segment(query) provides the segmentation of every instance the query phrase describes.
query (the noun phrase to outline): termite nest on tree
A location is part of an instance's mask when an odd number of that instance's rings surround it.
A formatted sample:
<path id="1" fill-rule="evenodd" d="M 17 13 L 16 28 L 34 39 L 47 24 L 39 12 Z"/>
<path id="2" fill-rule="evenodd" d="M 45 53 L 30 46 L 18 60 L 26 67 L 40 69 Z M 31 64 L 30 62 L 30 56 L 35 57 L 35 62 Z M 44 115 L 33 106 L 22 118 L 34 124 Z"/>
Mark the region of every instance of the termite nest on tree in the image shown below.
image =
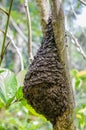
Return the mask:
<path id="1" fill-rule="evenodd" d="M 41 46 L 38 51 L 36 56 L 35 56 L 33 61 L 29 68 L 29 69 L 25 77 L 24 85 L 23 90 L 24 96 L 27 100 L 27 101 L 38 113 L 42 114 L 49 120 L 54 124 L 58 118 L 58 116 L 60 116 L 66 111 L 69 106 L 68 99 L 68 95 L 66 79 L 64 75 L 64 68 L 60 61 L 59 55 L 58 54 L 58 50 L 55 42 L 53 30 L 52 23 L 52 17 L 50 17 L 46 28 L 46 34 L 44 38 L 43 39 Z"/>

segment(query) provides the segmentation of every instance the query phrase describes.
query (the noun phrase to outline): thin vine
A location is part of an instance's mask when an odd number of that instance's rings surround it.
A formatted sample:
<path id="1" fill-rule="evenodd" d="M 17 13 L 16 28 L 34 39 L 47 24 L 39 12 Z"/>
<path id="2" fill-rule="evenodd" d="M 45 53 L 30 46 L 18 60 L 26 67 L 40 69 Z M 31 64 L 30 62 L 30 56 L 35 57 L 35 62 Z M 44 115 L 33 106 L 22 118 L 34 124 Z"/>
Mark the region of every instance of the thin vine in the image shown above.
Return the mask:
<path id="1" fill-rule="evenodd" d="M 11 12 L 13 3 L 13 0 L 11 0 L 9 11 L 8 13 L 2 9 L 3 12 L 7 14 L 8 14 L 8 19 L 7 20 L 6 27 L 4 35 L 4 39 L 3 40 L 1 52 L 0 59 L 0 66 L 1 64 L 4 56 L 5 50 L 4 52 L 5 47 L 6 39 L 8 29 L 10 17 Z"/>

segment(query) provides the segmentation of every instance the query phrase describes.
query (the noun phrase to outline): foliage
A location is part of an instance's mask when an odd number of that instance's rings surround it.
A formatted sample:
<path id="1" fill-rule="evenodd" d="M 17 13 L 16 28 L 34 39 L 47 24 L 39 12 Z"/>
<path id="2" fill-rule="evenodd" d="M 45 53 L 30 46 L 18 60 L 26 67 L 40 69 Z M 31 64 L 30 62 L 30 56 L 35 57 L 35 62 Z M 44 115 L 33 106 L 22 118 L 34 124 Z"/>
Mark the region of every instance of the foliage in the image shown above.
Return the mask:
<path id="1" fill-rule="evenodd" d="M 37 113 L 35 111 L 31 106 L 27 104 L 26 100 L 23 97 L 22 88 L 25 72 L 26 74 L 26 70 L 20 71 L 17 75 L 9 70 L 8 69 L 0 68 L 0 130 L 28 130 L 26 129 L 33 130 L 52 130 L 52 125 L 41 115 L 40 115 Z M 72 77 L 72 81 L 75 93 L 76 105 L 76 123 L 79 130 L 85 130 L 86 126 L 86 89 L 85 90 L 86 82 L 86 71 L 84 71 L 78 72 L 77 70 L 73 70 L 71 73 Z"/>
<path id="2" fill-rule="evenodd" d="M 0 130 L 48 130 L 52 130 L 52 125 L 42 116 L 35 112 L 35 111 L 31 106 L 27 104 L 26 100 L 23 97 L 22 89 L 24 77 L 26 72 L 26 70 L 20 71 L 20 66 L 19 62 L 18 65 L 17 63 L 19 60 L 17 55 L 16 57 L 16 51 L 12 44 L 10 44 L 6 50 L 2 67 L 4 68 L 0 68 Z M 27 31 L 26 16 L 25 16 L 23 4 L 24 0 L 15 0 L 13 4 L 13 7 L 11 11 L 11 17 L 14 21 L 10 20 L 8 31 L 13 38 L 15 43 L 19 49 L 22 55 L 25 68 L 27 68 L 29 64 L 27 46 Z M 74 88 L 76 103 L 76 120 L 77 128 L 80 130 L 85 130 L 86 128 L 86 87 L 85 89 L 86 83 L 86 71 L 84 70 L 80 72 L 79 73 L 76 69 L 72 71 L 71 70 L 73 88 Z M 79 39 L 79 41 L 83 47 L 84 51 L 86 47 L 85 42 L 86 36 L 84 27 L 83 29 L 79 26 L 77 26 L 76 21 L 77 18 L 79 13 L 80 15 L 83 7 L 80 3 L 79 1 L 73 0 L 71 5 L 70 0 L 66 1 L 67 0 L 63 0 L 64 4 L 65 16 L 67 20 L 66 23 L 67 28 L 73 32 Z M 40 22 L 40 18 L 38 16 L 38 9 L 35 1 L 33 0 L 29 0 L 29 4 L 28 4 L 30 11 L 32 27 L 32 31 L 33 51 L 33 55 L 35 54 L 40 44 L 39 44 L 42 38 Z M 76 68 L 80 70 L 86 68 L 86 61 L 82 59 L 82 56 L 81 56 L 77 53 L 75 48 L 73 45 L 69 44 L 68 53 L 69 57 L 69 61 L 71 65 L 70 69 L 71 68 Z M 0 12 L 0 29 L 4 30 L 5 28 L 6 21 L 7 17 L 4 13 Z M 4 10 L 8 11 L 10 0 L 6 1 L 7 0 L 0 0 L 0 6 L 4 6 L 3 7 Z M 0 33 L 0 43 L 2 43 L 3 35 L 4 34 Z M 8 39 L 6 39 L 6 44 L 7 46 Z M 0 44 L 0 50 L 1 52 L 1 48 L 2 44 Z M 17 30 L 14 25 L 14 23 L 17 27 Z M 18 27 L 21 31 L 18 32 Z M 22 31 L 23 37 L 21 34 Z M 15 70 L 18 69 L 17 71 Z"/>
<path id="3" fill-rule="evenodd" d="M 77 126 L 79 130 L 85 130 L 86 128 L 86 87 L 85 89 L 86 85 L 86 70 L 79 72 L 77 70 L 73 70 L 72 72 L 73 80 L 72 82 L 75 90 L 75 94 L 76 104 L 75 102 L 76 106 L 76 120 Z"/>
<path id="4" fill-rule="evenodd" d="M 32 130 L 36 130 L 45 129 L 45 130 L 49 129 L 51 130 L 52 128 L 51 124 L 48 122 L 46 120 L 42 115 L 37 114 L 33 108 L 27 104 L 26 100 L 23 97 L 22 88 L 21 84 L 22 85 L 26 71 L 27 70 L 24 70 L 20 72 L 16 75 L 14 73 L 7 69 L 2 69 L 1 67 L 0 72 L 0 130 L 28 130 L 26 129 Z"/>

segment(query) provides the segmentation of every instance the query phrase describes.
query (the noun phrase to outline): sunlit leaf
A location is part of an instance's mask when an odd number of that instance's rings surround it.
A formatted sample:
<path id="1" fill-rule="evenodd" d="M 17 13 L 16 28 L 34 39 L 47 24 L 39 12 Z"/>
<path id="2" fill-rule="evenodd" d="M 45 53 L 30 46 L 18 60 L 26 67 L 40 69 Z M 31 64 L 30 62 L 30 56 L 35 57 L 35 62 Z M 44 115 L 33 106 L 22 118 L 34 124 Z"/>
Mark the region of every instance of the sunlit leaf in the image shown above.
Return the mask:
<path id="1" fill-rule="evenodd" d="M 16 77 L 18 82 L 18 86 L 23 86 L 25 75 L 27 71 L 25 70 L 21 71 L 17 74 L 17 76 Z"/>
<path id="2" fill-rule="evenodd" d="M 84 76 L 86 76 L 86 70 L 84 70 L 77 73 L 78 78 L 79 77 Z"/>
<path id="3" fill-rule="evenodd" d="M 23 98 L 23 96 L 22 87 L 19 87 L 16 94 L 16 98 L 19 100 Z"/>
<path id="4" fill-rule="evenodd" d="M 0 86 L 0 100 L 4 103 L 6 103 L 6 98 Z"/>
<path id="5" fill-rule="evenodd" d="M 8 100 L 13 97 L 14 97 L 15 93 L 16 95 L 17 87 L 17 82 L 15 74 L 9 71 L 4 79 L 4 81 L 6 92 L 6 97 Z"/>

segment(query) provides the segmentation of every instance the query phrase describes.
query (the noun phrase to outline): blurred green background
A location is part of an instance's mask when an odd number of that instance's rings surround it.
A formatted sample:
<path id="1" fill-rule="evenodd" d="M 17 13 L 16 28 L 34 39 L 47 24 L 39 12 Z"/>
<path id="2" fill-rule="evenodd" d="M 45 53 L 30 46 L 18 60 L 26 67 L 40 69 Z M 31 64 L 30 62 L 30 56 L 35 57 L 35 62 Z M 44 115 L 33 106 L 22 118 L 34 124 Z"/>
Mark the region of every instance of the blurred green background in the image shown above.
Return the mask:
<path id="1" fill-rule="evenodd" d="M 27 21 L 25 13 L 24 4 L 24 0 L 14 0 L 13 6 L 12 8 L 9 26 L 8 31 L 9 35 L 13 38 L 14 42 L 20 53 L 21 54 L 24 67 L 24 70 L 21 70 L 21 64 L 19 55 L 16 49 L 12 43 L 8 46 L 6 51 L 2 65 L 0 69 L 0 130 L 52 130 L 52 126 L 50 122 L 46 120 L 43 116 L 36 113 L 31 106 L 29 106 L 23 97 L 22 90 L 23 82 L 25 74 L 28 68 L 30 63 L 28 55 L 27 43 L 28 39 Z M 71 77 L 73 89 L 74 89 L 76 105 L 75 114 L 76 112 L 76 118 L 75 122 L 78 129 L 81 130 L 86 130 L 86 77 L 86 59 L 84 59 L 82 55 L 78 52 L 76 47 L 73 44 L 69 37 L 67 37 L 67 49 L 68 59 Z M 86 51 L 86 22 L 85 17 L 86 11 L 86 7 L 76 0 L 63 0 L 63 5 L 65 16 L 65 26 L 68 31 L 72 32 L 78 40 L 84 52 Z M 32 35 L 32 52 L 34 56 L 41 44 L 42 38 L 42 33 L 38 8 L 36 4 L 35 0 L 29 0 L 28 4 L 30 12 L 31 19 Z M 1 10 L 0 13 L 0 30 L 5 30 L 7 17 Z M 0 0 L 0 7 L 8 11 L 9 9 L 10 4 L 10 0 Z M 4 37 L 2 32 L 0 32 L 0 51 L 1 53 L 2 42 Z M 7 37 L 6 42 L 9 41 Z"/>

